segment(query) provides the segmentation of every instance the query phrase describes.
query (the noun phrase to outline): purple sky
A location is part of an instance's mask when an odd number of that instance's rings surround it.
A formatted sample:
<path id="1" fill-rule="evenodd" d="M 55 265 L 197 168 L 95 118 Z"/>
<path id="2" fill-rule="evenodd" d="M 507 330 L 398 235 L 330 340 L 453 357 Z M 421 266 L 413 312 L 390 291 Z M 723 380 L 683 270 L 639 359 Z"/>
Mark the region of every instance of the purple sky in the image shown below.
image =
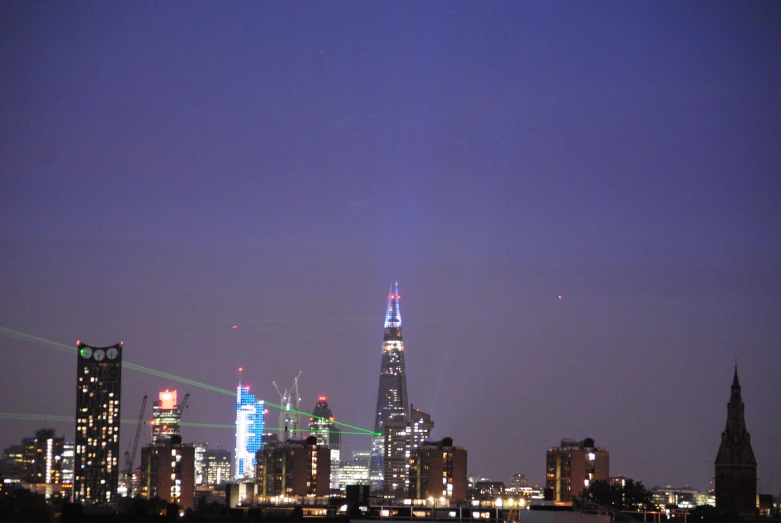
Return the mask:
<path id="1" fill-rule="evenodd" d="M 233 390 L 238 365 L 245 366 L 245 380 L 260 397 L 277 401 L 272 379 L 287 387 L 298 370 L 305 411 L 325 393 L 338 421 L 373 426 L 386 294 L 390 281 L 400 281 L 410 400 L 435 419 L 434 437 L 450 436 L 469 451 L 469 472 L 504 481 L 517 471 L 544 482 L 546 449 L 564 438 L 592 437 L 611 452 L 611 472 L 655 484 L 707 486 L 720 440 L 736 356 L 762 491 L 781 489 L 781 350 L 781 3 L 515 2 L 445 2 L 106 3 L 4 2 L 0 8 L 0 238 L 2 242 L 0 326 L 73 345 L 78 338 L 96 346 L 124 340 L 126 360 Z M 0 334 L 0 413 L 74 414 L 75 355 Z M 124 370 L 122 417 L 136 418 L 142 397 L 170 386 L 191 394 L 185 421 L 229 424 L 236 420 L 231 397 Z M 43 422 L 1 420 L 0 448 L 32 434 Z M 183 438 L 234 447 L 232 430 L 189 428 Z M 132 439 L 133 425 L 123 426 L 122 451 Z M 353 449 L 369 449 L 369 438 L 353 437 Z M 72 423 L 48 423 L 73 438 Z"/>

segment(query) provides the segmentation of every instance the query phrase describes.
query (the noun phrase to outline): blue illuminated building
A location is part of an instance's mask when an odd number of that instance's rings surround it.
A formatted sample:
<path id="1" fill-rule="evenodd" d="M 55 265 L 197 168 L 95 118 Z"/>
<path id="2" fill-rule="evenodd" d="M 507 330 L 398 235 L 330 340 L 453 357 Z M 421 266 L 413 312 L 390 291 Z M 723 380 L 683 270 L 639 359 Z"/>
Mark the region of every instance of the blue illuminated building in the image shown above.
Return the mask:
<path id="1" fill-rule="evenodd" d="M 235 479 L 250 479 L 255 477 L 256 453 L 260 449 L 264 425 L 264 401 L 256 400 L 254 395 L 249 392 L 249 387 L 240 384 L 237 388 L 236 421 L 235 475 Z"/>

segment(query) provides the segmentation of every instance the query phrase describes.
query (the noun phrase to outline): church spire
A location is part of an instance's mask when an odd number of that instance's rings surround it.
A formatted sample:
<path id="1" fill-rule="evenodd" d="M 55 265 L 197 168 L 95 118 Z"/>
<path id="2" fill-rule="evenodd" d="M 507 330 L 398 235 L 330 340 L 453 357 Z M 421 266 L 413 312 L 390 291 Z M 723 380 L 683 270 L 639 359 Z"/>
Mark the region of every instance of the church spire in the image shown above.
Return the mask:
<path id="1" fill-rule="evenodd" d="M 730 400 L 727 406 L 727 418 L 726 425 L 721 437 L 721 442 L 715 462 L 716 476 L 716 504 L 719 509 L 728 512 L 736 512 L 746 521 L 754 520 L 756 516 L 752 516 L 754 510 L 756 490 L 756 468 L 757 464 L 750 440 L 750 435 L 746 427 L 743 401 L 741 395 L 741 391 L 736 364 L 732 383 Z"/>

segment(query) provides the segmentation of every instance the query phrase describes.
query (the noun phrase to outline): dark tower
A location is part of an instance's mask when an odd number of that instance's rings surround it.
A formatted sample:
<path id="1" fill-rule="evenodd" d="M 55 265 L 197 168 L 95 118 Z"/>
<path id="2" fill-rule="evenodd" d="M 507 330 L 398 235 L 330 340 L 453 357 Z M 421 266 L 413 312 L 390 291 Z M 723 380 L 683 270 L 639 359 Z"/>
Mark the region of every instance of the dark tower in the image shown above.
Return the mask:
<path id="1" fill-rule="evenodd" d="M 400 299 L 397 281 L 390 288 L 385 318 L 380 375 L 376 408 L 375 429 L 375 435 L 372 441 L 372 457 L 370 478 L 375 485 L 379 485 L 383 478 L 384 425 L 389 421 L 409 421 L 409 408 L 406 381 L 406 373 L 404 359 L 404 346 L 402 334 L 402 324 L 400 310 Z"/>
<path id="2" fill-rule="evenodd" d="M 730 400 L 728 404 L 728 415 L 725 429 L 722 433 L 721 442 L 715 462 L 715 487 L 716 507 L 725 513 L 737 513 L 746 521 L 756 521 L 756 473 L 757 463 L 750 442 L 750 435 L 746 428 L 744 413 L 744 404 L 741 397 L 741 389 L 738 378 L 737 367 L 735 367 Z"/>
<path id="3" fill-rule="evenodd" d="M 73 499 L 77 502 L 100 504 L 116 502 L 120 455 L 119 446 L 122 343 L 106 347 L 92 347 L 77 341 L 77 350 L 76 430 L 74 454 L 74 478 Z"/>

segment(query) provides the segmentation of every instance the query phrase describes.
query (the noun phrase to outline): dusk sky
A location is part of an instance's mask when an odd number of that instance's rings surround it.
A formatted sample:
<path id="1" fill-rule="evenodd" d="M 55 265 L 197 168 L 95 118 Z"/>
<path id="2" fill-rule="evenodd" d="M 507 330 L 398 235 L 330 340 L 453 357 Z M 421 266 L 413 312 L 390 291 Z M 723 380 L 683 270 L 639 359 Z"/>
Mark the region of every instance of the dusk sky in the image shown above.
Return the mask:
<path id="1" fill-rule="evenodd" d="M 468 450 L 468 472 L 501 481 L 522 472 L 534 483 L 545 482 L 545 451 L 565 438 L 592 438 L 610 451 L 610 471 L 653 485 L 708 487 L 724 424 L 736 357 L 762 492 L 781 490 L 781 2 L 13 2 L 0 5 L 0 448 L 19 443 L 45 424 L 20 415 L 53 416 L 45 422 L 72 441 L 75 424 L 55 418 L 75 414 L 76 355 L 58 344 L 110 345 L 124 339 L 124 360 L 232 391 L 244 366 L 244 381 L 262 399 L 279 402 L 272 380 L 287 388 L 299 370 L 303 411 L 325 394 L 338 421 L 373 428 L 386 300 L 390 282 L 399 281 L 410 402 L 433 417 L 435 438 L 449 436 Z M 124 368 L 121 418 L 136 419 L 143 398 L 166 388 L 192 393 L 184 422 L 234 424 L 234 397 Z M 233 429 L 184 427 L 183 439 L 234 448 Z M 123 424 L 120 449 L 130 445 L 136 427 Z M 369 450 L 370 437 L 347 438 L 353 450 Z"/>

